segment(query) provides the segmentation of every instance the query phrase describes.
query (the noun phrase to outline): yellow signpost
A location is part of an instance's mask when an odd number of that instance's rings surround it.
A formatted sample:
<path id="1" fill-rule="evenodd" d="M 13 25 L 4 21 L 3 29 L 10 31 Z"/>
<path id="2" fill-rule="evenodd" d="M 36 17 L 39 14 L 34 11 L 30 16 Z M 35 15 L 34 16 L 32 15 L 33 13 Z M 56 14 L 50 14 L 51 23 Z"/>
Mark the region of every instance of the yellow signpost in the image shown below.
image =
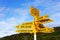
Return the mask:
<path id="1" fill-rule="evenodd" d="M 53 20 L 48 18 L 48 15 L 40 16 L 39 14 L 39 10 L 31 6 L 30 8 L 30 12 L 33 17 L 34 17 L 34 21 L 32 22 L 27 22 L 20 25 L 18 25 L 15 27 L 19 29 L 15 31 L 19 33 L 34 33 L 34 40 L 36 40 L 36 32 L 49 33 L 50 33 L 54 32 L 54 28 L 44 27 L 46 26 L 42 25 L 48 22 L 53 22 Z"/>
<path id="2" fill-rule="evenodd" d="M 30 12 L 33 17 L 38 17 L 39 15 L 39 10 L 38 10 L 35 8 L 31 6 L 30 8 Z"/>
<path id="3" fill-rule="evenodd" d="M 15 27 L 19 29 L 15 31 L 17 32 L 24 33 L 33 33 L 34 27 L 33 26 L 33 22 L 28 22 L 24 23 L 20 25 L 19 25 Z"/>

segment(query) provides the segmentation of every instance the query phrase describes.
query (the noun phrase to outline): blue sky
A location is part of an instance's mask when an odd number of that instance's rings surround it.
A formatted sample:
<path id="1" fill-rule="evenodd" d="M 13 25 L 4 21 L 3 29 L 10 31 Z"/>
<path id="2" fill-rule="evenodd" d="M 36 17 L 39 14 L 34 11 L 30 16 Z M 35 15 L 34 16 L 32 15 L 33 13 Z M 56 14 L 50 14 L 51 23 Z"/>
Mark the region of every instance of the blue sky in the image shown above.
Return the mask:
<path id="1" fill-rule="evenodd" d="M 33 21 L 33 18 L 30 14 L 30 6 L 32 6 L 40 10 L 40 15 L 48 14 L 50 18 L 51 18 L 55 21 L 53 22 L 45 25 L 50 27 L 59 26 L 60 26 L 60 0 L 0 0 L 0 38 L 6 36 L 14 34 L 16 34 L 15 30 L 16 30 L 15 26 L 24 22 L 28 22 Z"/>

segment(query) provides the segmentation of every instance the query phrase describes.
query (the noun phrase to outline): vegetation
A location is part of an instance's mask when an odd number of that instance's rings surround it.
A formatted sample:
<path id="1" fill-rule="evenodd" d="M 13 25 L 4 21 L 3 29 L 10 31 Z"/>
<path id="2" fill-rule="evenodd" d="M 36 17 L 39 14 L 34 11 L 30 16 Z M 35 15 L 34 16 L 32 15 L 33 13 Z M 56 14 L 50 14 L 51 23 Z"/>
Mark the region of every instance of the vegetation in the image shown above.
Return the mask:
<path id="1" fill-rule="evenodd" d="M 55 32 L 53 33 L 48 33 L 50 34 L 44 33 L 46 34 L 42 33 L 37 33 L 37 40 L 60 40 L 60 27 L 53 27 L 55 28 Z M 35 40 L 33 38 L 33 34 L 25 33 L 23 34 L 17 34 L 9 36 L 8 36 L 1 38 L 0 39 L 1 40 Z"/>

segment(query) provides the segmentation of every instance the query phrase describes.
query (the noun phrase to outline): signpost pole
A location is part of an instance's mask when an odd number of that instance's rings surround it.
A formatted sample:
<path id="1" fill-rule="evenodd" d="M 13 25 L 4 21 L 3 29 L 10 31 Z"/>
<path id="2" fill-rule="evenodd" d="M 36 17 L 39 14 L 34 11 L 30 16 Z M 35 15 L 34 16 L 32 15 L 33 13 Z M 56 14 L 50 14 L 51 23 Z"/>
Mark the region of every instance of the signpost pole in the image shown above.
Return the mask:
<path id="1" fill-rule="evenodd" d="M 34 33 L 34 40 L 36 40 L 36 33 Z"/>

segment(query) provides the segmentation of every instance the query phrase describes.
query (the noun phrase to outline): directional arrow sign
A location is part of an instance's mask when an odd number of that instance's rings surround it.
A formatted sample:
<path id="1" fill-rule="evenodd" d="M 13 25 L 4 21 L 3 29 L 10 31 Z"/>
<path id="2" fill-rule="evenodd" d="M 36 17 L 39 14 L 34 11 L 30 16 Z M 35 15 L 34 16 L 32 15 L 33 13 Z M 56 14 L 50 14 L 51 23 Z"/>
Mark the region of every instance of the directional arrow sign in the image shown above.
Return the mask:
<path id="1" fill-rule="evenodd" d="M 39 16 L 39 10 L 31 6 L 30 8 L 30 12 L 32 16 Z"/>
<path id="2" fill-rule="evenodd" d="M 36 21 L 39 22 L 42 24 L 50 22 L 54 22 L 53 21 L 52 19 L 44 19 Z"/>
<path id="3" fill-rule="evenodd" d="M 38 20 L 47 19 L 48 17 L 48 15 L 43 15 L 45 16 L 41 16 L 36 19 Z"/>

